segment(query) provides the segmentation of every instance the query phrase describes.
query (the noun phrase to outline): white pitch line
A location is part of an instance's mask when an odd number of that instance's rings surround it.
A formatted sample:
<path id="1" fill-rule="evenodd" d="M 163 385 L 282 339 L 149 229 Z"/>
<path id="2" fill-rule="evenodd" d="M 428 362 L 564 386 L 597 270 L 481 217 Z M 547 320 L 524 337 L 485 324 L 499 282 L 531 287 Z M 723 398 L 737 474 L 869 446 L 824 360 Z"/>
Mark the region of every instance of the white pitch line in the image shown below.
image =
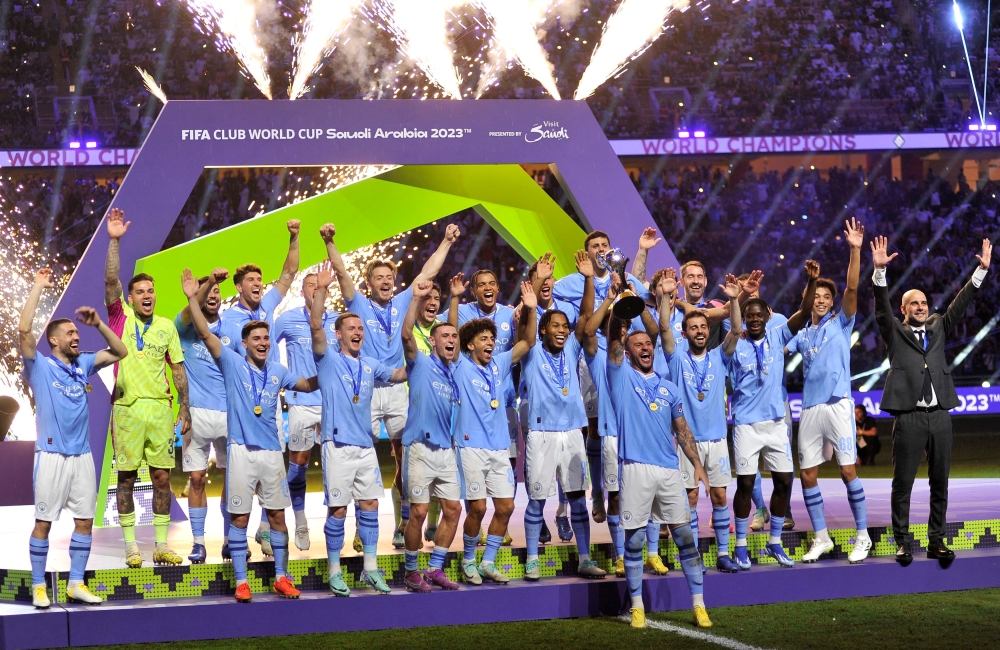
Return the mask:
<path id="1" fill-rule="evenodd" d="M 667 632 L 671 632 L 683 636 L 715 644 L 733 650 L 764 650 L 763 648 L 740 642 L 736 640 L 707 633 L 687 628 L 664 622 L 649 620 L 647 618 L 646 625 L 647 627 Z M 622 616 L 621 620 L 627 622 L 631 621 L 630 617 Z"/>

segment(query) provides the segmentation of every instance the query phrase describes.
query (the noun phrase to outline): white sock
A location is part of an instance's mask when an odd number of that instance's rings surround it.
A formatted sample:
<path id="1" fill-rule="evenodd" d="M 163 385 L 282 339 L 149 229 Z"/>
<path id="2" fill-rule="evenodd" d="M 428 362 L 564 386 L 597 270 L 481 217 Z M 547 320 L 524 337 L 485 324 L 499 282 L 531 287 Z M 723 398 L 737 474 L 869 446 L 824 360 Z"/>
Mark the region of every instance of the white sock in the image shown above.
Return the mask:
<path id="1" fill-rule="evenodd" d="M 824 529 L 815 532 L 815 538 L 822 541 L 827 542 L 831 542 L 828 529 Z"/>
<path id="2" fill-rule="evenodd" d="M 556 514 L 557 517 L 561 517 L 566 516 L 567 504 L 560 502 L 557 507 Z"/>
<path id="3" fill-rule="evenodd" d="M 156 542 L 155 544 L 155 548 L 156 550 L 167 549 L 169 545 L 165 542 Z"/>
<path id="4" fill-rule="evenodd" d="M 692 594 L 693 607 L 700 607 L 704 608 L 705 607 L 703 594 Z"/>
<path id="5" fill-rule="evenodd" d="M 747 542 L 746 538 L 741 539 L 737 538 L 735 544 L 736 547 L 745 547 L 747 546 Z"/>
<path id="6" fill-rule="evenodd" d="M 268 531 L 270 530 L 269 521 L 266 519 L 261 519 L 260 522 L 258 529 L 260 531 Z"/>
<path id="7" fill-rule="evenodd" d="M 866 529 L 860 529 L 856 531 L 856 541 L 866 540 L 870 540 L 869 535 Z"/>
<path id="8" fill-rule="evenodd" d="M 770 535 L 769 538 L 768 544 L 781 544 L 781 539 L 780 535 Z"/>
<path id="9" fill-rule="evenodd" d="M 205 538 L 202 534 L 202 536 L 196 536 L 193 538 L 193 542 L 197 544 L 200 544 L 204 545 L 205 543 Z"/>
<path id="10" fill-rule="evenodd" d="M 341 573 L 341 565 L 339 561 L 337 562 L 328 562 L 329 571 L 329 575 L 333 576 Z"/>
<path id="11" fill-rule="evenodd" d="M 83 580 L 69 580 L 67 584 L 67 590 L 71 590 L 83 584 Z"/>
<path id="12" fill-rule="evenodd" d="M 526 562 L 536 561 L 538 560 L 538 556 L 536 555 L 527 555 L 526 560 Z"/>
<path id="13" fill-rule="evenodd" d="M 296 510 L 292 512 L 294 512 L 296 528 L 303 527 L 307 527 L 307 519 L 304 510 Z"/>
<path id="14" fill-rule="evenodd" d="M 247 584 L 247 579 L 237 579 L 236 583 L 237 587 L 243 584 Z"/>
<path id="15" fill-rule="evenodd" d="M 590 556 L 589 553 L 585 553 L 587 554 L 579 554 L 578 556 L 578 560 L 582 565 L 582 563 L 590 560 Z"/>
<path id="16" fill-rule="evenodd" d="M 644 610 L 644 607 L 641 595 L 637 596 L 631 596 L 631 607 L 634 609 Z"/>
<path id="17" fill-rule="evenodd" d="M 377 555 L 370 555 L 366 553 L 364 556 L 364 571 L 374 571 L 378 569 L 377 560 Z"/>

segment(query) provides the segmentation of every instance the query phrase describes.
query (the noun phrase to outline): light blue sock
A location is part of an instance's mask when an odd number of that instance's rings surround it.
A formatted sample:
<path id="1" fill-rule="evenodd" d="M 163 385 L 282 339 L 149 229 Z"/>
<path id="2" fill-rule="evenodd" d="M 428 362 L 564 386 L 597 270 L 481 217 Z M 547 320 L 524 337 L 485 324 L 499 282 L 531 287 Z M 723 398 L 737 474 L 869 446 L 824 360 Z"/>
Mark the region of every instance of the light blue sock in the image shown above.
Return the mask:
<path id="1" fill-rule="evenodd" d="M 266 528 L 270 528 L 270 526 L 269 522 L 267 518 L 266 510 L 263 508 L 261 510 L 261 517 L 260 519 L 262 524 L 264 524 Z"/>
<path id="2" fill-rule="evenodd" d="M 483 554 L 482 563 L 487 564 L 491 564 L 495 562 L 495 559 L 503 540 L 502 536 L 488 534 L 487 537 L 486 547 Z"/>
<path id="3" fill-rule="evenodd" d="M 247 581 L 247 532 L 245 528 L 239 528 L 231 524 L 229 531 L 228 538 L 233 569 L 237 584 Z"/>
<path id="4" fill-rule="evenodd" d="M 228 536 L 231 525 L 231 516 L 228 510 L 228 505 L 227 496 L 224 490 L 223 496 L 220 500 L 220 511 L 222 515 L 224 535 L 228 540 Z"/>
<path id="5" fill-rule="evenodd" d="M 408 572 L 413 572 L 418 570 L 418 551 L 405 551 L 405 570 Z"/>
<path id="6" fill-rule="evenodd" d="M 204 544 L 205 526 L 205 522 L 207 515 L 208 508 L 207 507 L 193 507 L 189 508 L 189 517 L 191 525 L 192 534 L 195 543 Z"/>
<path id="7" fill-rule="evenodd" d="M 429 561 L 429 569 L 442 569 L 446 560 L 448 550 L 449 549 L 435 546 L 432 552 L 432 555 Z"/>
<path id="8" fill-rule="evenodd" d="M 288 556 L 288 536 L 287 532 L 283 532 L 272 529 L 270 533 L 271 543 L 274 555 L 275 572 L 276 578 L 283 576 L 287 576 Z"/>
<path id="9" fill-rule="evenodd" d="M 372 511 L 360 510 L 360 534 L 364 549 L 364 555 L 377 556 L 378 531 L 379 529 L 378 511 Z"/>
<path id="10" fill-rule="evenodd" d="M 463 557 L 465 561 L 475 561 L 475 551 L 478 540 L 478 536 L 470 536 L 463 533 Z"/>
<path id="11" fill-rule="evenodd" d="M 755 477 L 754 485 L 752 495 L 752 500 L 755 508 L 759 509 L 763 507 L 765 503 L 762 490 L 762 477 L 760 471 L 758 470 Z"/>
<path id="12" fill-rule="evenodd" d="M 712 522 L 717 541 L 718 549 L 718 555 L 728 555 L 729 551 L 730 523 L 730 519 L 729 510 L 727 506 L 714 507 L 713 510 Z"/>
<path id="13" fill-rule="evenodd" d="M 673 529 L 671 533 L 674 541 L 678 548 L 680 561 L 692 595 L 703 594 L 703 574 L 699 553 L 689 526 L 684 525 Z"/>
<path id="14" fill-rule="evenodd" d="M 544 522 L 543 515 L 543 511 L 545 503 L 545 499 L 539 500 L 529 499 L 528 503 L 525 510 L 524 521 L 526 541 L 526 555 L 529 557 L 538 557 L 538 552 L 540 531 Z"/>
<path id="15" fill-rule="evenodd" d="M 83 581 L 86 567 L 91 550 L 92 540 L 92 535 L 84 535 L 74 532 L 70 538 L 69 553 L 71 561 L 71 566 L 69 576 L 69 580 L 74 581 Z"/>
<path id="16" fill-rule="evenodd" d="M 641 596 L 642 590 L 643 565 L 642 552 L 645 533 L 644 528 L 630 530 L 625 532 L 626 544 L 624 559 L 626 578 L 630 596 L 635 597 Z"/>
<path id="17" fill-rule="evenodd" d="M 697 509 L 696 507 L 689 507 L 690 519 L 690 523 L 689 523 L 691 530 L 693 536 L 696 541 L 696 545 L 697 547 L 698 531 L 699 521 Z"/>
<path id="18" fill-rule="evenodd" d="M 824 501 L 819 486 L 809 488 L 803 488 L 803 497 L 814 531 L 818 532 L 827 529 L 824 512 Z"/>
<path id="19" fill-rule="evenodd" d="M 647 555 L 651 556 L 659 554 L 659 537 L 660 525 L 655 523 L 650 519 L 646 526 L 645 531 L 647 546 Z"/>
<path id="20" fill-rule="evenodd" d="M 340 554 L 344 543 L 345 533 L 345 519 L 328 515 L 324 528 L 328 557 L 329 570 L 330 576 L 340 572 Z"/>
<path id="21" fill-rule="evenodd" d="M 568 499 L 565 494 L 561 486 L 557 482 L 557 491 L 559 502 L 562 504 L 568 504 Z"/>
<path id="22" fill-rule="evenodd" d="M 29 541 L 29 551 L 31 564 L 32 580 L 33 586 L 41 585 L 45 584 L 45 573 L 47 557 L 49 546 L 48 540 L 40 540 L 30 536 Z"/>
<path id="23" fill-rule="evenodd" d="M 299 512 L 304 511 L 304 504 L 306 489 L 306 466 L 300 464 L 289 462 L 289 467 L 287 477 L 287 482 L 293 510 Z"/>
<path id="24" fill-rule="evenodd" d="M 607 519 L 609 530 L 615 553 L 615 560 L 624 557 L 624 532 L 620 525 L 620 515 L 608 515 Z"/>
<path id="25" fill-rule="evenodd" d="M 586 497 L 582 495 L 569 501 L 571 517 L 571 526 L 573 530 L 577 545 L 577 550 L 580 562 L 585 561 L 590 559 L 590 516 L 587 509 Z"/>
<path id="26" fill-rule="evenodd" d="M 860 478 L 857 477 L 846 485 L 848 493 L 848 498 L 852 512 L 856 522 L 856 527 L 858 531 L 867 531 L 867 523 L 866 496 Z"/>
<path id="27" fill-rule="evenodd" d="M 772 512 L 770 522 L 770 535 L 768 543 L 771 544 L 780 544 L 783 525 L 785 518 L 785 516 L 777 517 Z"/>
<path id="28" fill-rule="evenodd" d="M 736 515 L 735 520 L 736 546 L 746 546 L 747 532 L 749 527 L 750 517 L 742 518 Z"/>

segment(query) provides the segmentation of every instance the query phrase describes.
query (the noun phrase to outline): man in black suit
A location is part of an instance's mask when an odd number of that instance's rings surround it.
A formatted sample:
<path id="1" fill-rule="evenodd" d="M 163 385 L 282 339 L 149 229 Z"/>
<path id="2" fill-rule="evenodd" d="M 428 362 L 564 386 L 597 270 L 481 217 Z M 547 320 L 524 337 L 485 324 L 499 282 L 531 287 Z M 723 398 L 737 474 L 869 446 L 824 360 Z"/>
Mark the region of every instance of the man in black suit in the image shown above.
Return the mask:
<path id="1" fill-rule="evenodd" d="M 887 351 L 890 366 L 883 393 L 881 409 L 894 415 L 892 438 L 893 472 L 891 503 L 893 532 L 898 547 L 896 558 L 901 565 L 908 566 L 912 561 L 912 537 L 909 531 L 909 516 L 911 491 L 921 458 L 927 453 L 930 490 L 929 543 L 927 551 L 929 559 L 952 560 L 955 554 L 944 545 L 951 451 L 953 436 L 949 410 L 959 403 L 944 350 L 947 336 L 962 317 L 985 277 L 990 264 L 992 245 L 988 239 L 983 240 L 981 255 L 976 256 L 980 263 L 970 280 L 952 301 L 944 315 L 930 314 L 926 297 L 920 290 L 912 289 L 903 293 L 901 311 L 904 318 L 902 322 L 893 317 L 890 305 L 885 268 L 897 254 L 888 255 L 886 237 L 877 237 L 871 244 L 875 269 L 873 278 L 876 320 Z"/>

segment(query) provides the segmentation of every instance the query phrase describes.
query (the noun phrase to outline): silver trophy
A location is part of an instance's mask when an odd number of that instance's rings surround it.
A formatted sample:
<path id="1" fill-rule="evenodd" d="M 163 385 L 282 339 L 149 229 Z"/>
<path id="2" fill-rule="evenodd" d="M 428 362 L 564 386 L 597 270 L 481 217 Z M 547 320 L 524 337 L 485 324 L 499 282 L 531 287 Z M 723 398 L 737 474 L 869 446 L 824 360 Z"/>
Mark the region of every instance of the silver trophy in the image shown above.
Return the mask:
<path id="1" fill-rule="evenodd" d="M 619 293 L 612 307 L 612 312 L 617 318 L 628 321 L 640 315 L 645 309 L 645 301 L 628 288 L 626 267 L 630 259 L 626 257 L 622 250 L 617 248 L 609 251 L 602 257 L 598 258 L 599 262 L 607 269 L 618 275 L 625 289 Z"/>

